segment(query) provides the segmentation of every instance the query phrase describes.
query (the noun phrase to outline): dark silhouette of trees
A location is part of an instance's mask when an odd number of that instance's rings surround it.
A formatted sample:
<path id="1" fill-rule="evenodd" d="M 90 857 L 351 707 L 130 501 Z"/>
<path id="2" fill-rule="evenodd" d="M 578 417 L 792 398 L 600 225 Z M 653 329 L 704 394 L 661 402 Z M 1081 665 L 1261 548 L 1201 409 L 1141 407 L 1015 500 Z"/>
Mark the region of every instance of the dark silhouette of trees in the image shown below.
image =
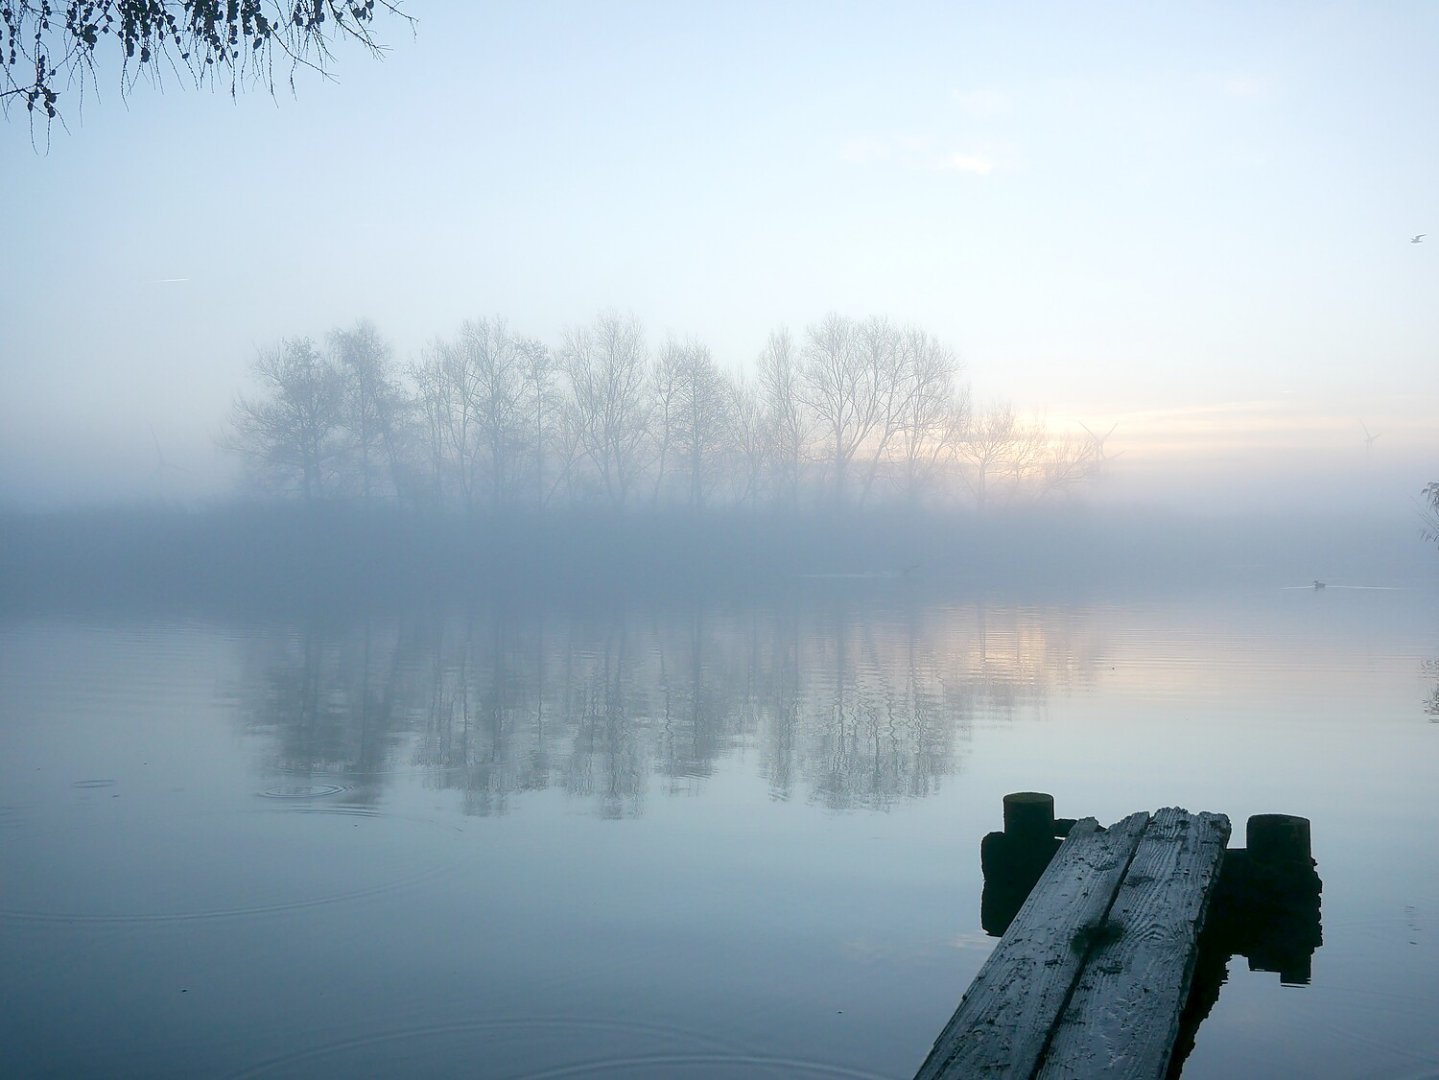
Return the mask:
<path id="1" fill-rule="evenodd" d="M 97 65 L 117 59 L 122 94 L 143 76 L 160 85 L 166 70 L 199 86 L 226 86 L 232 93 L 258 84 L 273 92 L 277 65 L 293 86 L 295 72 L 304 67 L 324 73 L 333 61 L 333 48 L 348 39 L 378 58 L 384 50 L 374 35 L 377 13 L 415 23 L 391 0 L 59 0 L 0 0 L 0 107 L 21 101 L 30 117 L 43 116 L 47 123 L 60 117 L 59 99 L 65 86 L 98 88 Z"/>

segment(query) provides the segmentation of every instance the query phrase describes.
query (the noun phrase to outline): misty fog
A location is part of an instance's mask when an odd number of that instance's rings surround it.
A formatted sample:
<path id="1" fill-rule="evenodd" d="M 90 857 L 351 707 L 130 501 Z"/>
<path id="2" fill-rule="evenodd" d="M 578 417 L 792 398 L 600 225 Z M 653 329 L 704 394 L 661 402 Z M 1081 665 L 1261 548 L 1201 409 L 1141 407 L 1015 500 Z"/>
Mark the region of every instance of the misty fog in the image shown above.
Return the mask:
<path id="1" fill-rule="evenodd" d="M 1003 399 L 977 402 L 958 352 L 924 329 L 879 316 L 828 315 L 798 331 L 773 329 L 749 373 L 723 370 L 703 342 L 671 336 L 651 345 L 638 317 L 610 311 L 569 329 L 554 346 L 513 331 L 502 317 L 471 319 L 404 362 L 374 324 L 362 321 L 317 338 L 287 338 L 259 352 L 213 439 L 235 468 L 226 488 L 198 495 L 199 474 L 167 452 L 153 424 L 148 495 L 118 487 L 105 499 L 80 500 L 87 483 L 7 509 L 4 572 L 11 600 L 151 595 L 172 601 L 285 595 L 404 597 L 520 589 L 547 596 L 628 589 L 648 594 L 763 591 L 822 575 L 889 577 L 908 587 L 965 591 L 1308 582 L 1312 577 L 1375 586 L 1423 580 L 1428 566 L 1424 499 L 1383 479 L 1367 427 L 1358 465 L 1315 479 L 1224 471 L 1157 452 L 1143 466 L 1110 447 L 1120 427 L 1064 429 Z M 1293 449 L 1246 446 L 1236 437 L 1235 457 L 1261 454 L 1277 469 Z M 1136 481 L 1157 488 L 1149 500 L 1123 493 Z"/>

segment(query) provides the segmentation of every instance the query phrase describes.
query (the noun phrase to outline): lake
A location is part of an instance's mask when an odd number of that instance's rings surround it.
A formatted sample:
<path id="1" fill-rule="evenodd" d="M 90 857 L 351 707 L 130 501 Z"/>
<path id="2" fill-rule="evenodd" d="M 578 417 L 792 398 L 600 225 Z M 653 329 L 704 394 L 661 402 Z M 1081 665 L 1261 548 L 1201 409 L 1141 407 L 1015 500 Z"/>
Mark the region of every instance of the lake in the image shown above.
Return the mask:
<path id="1" fill-rule="evenodd" d="M 1439 1067 L 1439 589 L 1262 588 L 1200 593 L 1009 599 L 928 592 L 911 580 L 814 578 L 761 602 L 526 604 L 264 619 L 107 613 L 7 615 L 0 624 L 0 1067 L 13 1076 L 81 1076 L 907 1077 L 912 1074 L 996 940 L 980 930 L 980 837 L 1001 825 L 1001 796 L 1025 788 L 1054 793 L 1058 814 L 1112 820 L 1169 805 L 1228 813 L 1240 846 L 1247 816 L 1272 811 L 1309 816 L 1323 890 L 1322 935 L 1308 986 L 1290 986 L 1236 958 L 1183 1076 L 1422 1077 Z"/>

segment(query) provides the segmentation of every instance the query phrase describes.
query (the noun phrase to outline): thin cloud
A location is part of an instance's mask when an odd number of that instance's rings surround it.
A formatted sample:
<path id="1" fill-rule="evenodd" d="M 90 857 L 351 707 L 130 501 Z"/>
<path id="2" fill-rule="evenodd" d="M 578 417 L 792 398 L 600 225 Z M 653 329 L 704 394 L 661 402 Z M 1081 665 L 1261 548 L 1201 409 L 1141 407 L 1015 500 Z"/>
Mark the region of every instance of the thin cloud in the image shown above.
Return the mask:
<path id="1" fill-rule="evenodd" d="M 1243 99 L 1256 99 L 1268 96 L 1271 88 L 1267 79 L 1248 73 L 1229 73 L 1218 77 L 1217 81 L 1220 92 L 1227 97 Z"/>
<path id="2" fill-rule="evenodd" d="M 848 140 L 841 148 L 840 155 L 843 161 L 853 164 L 866 164 L 889 159 L 892 150 L 888 143 L 882 140 L 861 137 Z"/>
<path id="3" fill-rule="evenodd" d="M 990 118 L 1009 113 L 1012 107 L 1010 99 L 1004 93 L 993 88 L 986 87 L 967 90 L 954 90 L 951 94 L 952 99 L 961 111 L 974 118 Z"/>
<path id="4" fill-rule="evenodd" d="M 943 158 L 937 168 L 942 171 L 966 173 L 974 175 L 989 175 L 994 169 L 996 164 L 993 159 L 980 154 L 950 153 Z"/>
<path id="5" fill-rule="evenodd" d="M 886 164 L 909 171 L 957 173 L 987 177 L 1000 167 L 1000 160 L 995 154 L 982 150 L 941 150 L 935 137 L 923 134 L 904 134 L 884 138 L 858 137 L 849 140 L 840 147 L 840 159 L 849 164 L 864 166 Z"/>
<path id="6" fill-rule="evenodd" d="M 892 140 L 896 148 L 902 152 L 913 155 L 920 155 L 930 153 L 935 145 L 935 140 L 933 136 L 926 134 L 911 134 L 896 135 Z"/>

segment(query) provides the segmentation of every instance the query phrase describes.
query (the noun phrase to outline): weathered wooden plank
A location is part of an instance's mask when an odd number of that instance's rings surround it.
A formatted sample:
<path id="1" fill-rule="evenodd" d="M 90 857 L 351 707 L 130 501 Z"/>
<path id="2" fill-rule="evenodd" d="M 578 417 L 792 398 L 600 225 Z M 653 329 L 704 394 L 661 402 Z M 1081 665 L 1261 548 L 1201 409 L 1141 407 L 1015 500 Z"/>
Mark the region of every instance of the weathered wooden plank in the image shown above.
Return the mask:
<path id="1" fill-rule="evenodd" d="M 1078 977 L 1092 930 L 1103 923 L 1150 817 L 1141 811 L 1103 831 L 1092 817 L 1076 823 L 998 945 L 983 966 L 916 1075 L 916 1080 L 949 1080 L 981 1076 L 1031 1078 L 1050 1033 Z"/>
<path id="2" fill-rule="evenodd" d="M 1039 1074 L 1041 1080 L 1102 1077 L 1161 1080 L 1165 1075 L 1192 977 L 1199 931 L 1217 879 L 1231 827 L 1227 816 L 1168 808 L 1157 812 L 1140 841 L 1112 907 L 1056 1029 Z"/>

